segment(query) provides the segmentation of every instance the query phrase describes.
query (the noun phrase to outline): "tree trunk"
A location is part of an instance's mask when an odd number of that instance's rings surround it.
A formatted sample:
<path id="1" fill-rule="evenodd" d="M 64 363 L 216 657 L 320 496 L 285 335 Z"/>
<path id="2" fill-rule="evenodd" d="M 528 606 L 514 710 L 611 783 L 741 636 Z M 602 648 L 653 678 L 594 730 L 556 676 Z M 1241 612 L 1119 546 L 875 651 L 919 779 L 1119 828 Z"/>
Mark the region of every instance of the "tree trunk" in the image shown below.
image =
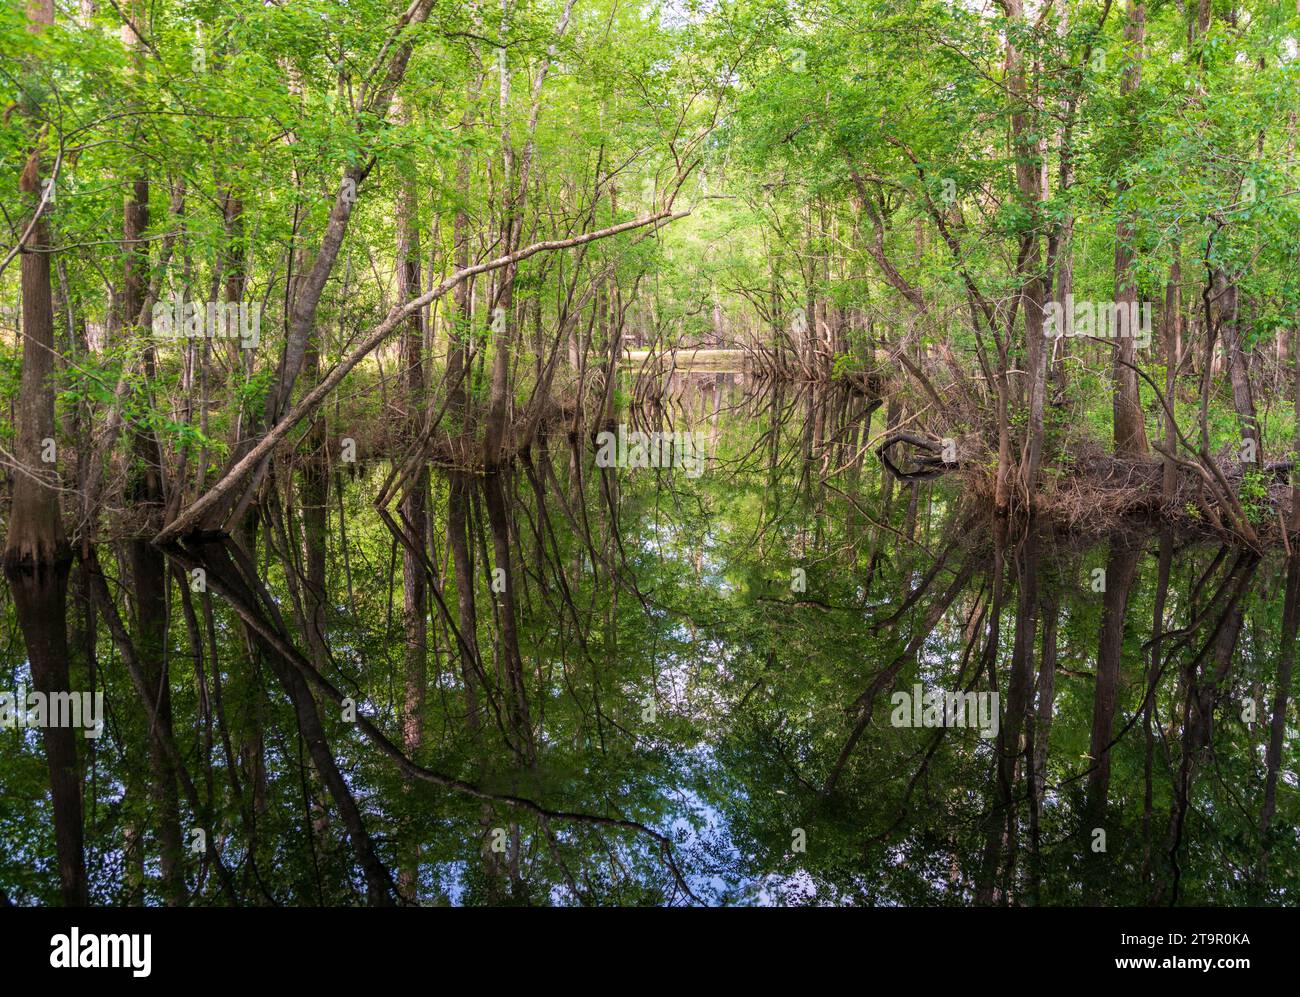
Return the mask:
<path id="1" fill-rule="evenodd" d="M 1141 404 L 1138 375 L 1134 368 L 1137 358 L 1137 330 L 1130 328 L 1117 341 L 1114 368 L 1113 434 L 1115 453 L 1121 456 L 1145 456 L 1149 450 Z M 1133 250 L 1134 228 L 1133 215 L 1125 210 L 1116 226 L 1115 283 L 1116 331 L 1122 328 L 1119 318 L 1121 314 L 1133 315 L 1130 305 L 1137 303 L 1137 291 L 1133 271 Z M 1130 106 L 1134 103 L 1141 76 L 1146 12 L 1142 0 L 1129 0 L 1125 36 L 1126 44 L 1132 51 L 1133 62 L 1125 68 L 1120 85 L 1121 99 Z M 1121 202 L 1128 186 L 1121 181 L 1118 195 Z"/>
<path id="2" fill-rule="evenodd" d="M 403 622 L 405 638 L 405 656 L 403 714 L 403 745 L 408 757 L 417 757 L 422 744 L 428 644 L 427 596 L 424 564 L 416 551 L 405 545 L 403 549 Z M 420 295 L 418 208 L 414 181 L 404 179 L 398 203 L 397 290 L 399 301 L 408 301 Z M 408 316 L 402 344 L 403 363 L 406 367 L 406 428 L 408 437 L 415 440 L 423 423 L 427 389 L 423 352 L 424 339 L 423 312 L 417 309 Z M 401 511 L 406 527 L 420 552 L 426 551 L 429 544 L 427 501 L 429 489 L 429 467 L 421 454 L 419 471 L 407 480 L 401 501 Z M 399 884 L 405 894 L 414 898 L 418 892 L 419 856 L 418 847 L 405 857 L 399 872 Z"/>
<path id="3" fill-rule="evenodd" d="M 41 458 L 46 442 L 55 440 L 54 326 L 49 229 L 42 217 L 34 223 L 22 247 L 20 270 L 23 341 L 22 371 L 16 414 L 16 460 L 10 516 L 3 557 L 4 571 L 10 585 L 36 691 L 49 695 L 70 692 L 67 639 L 66 590 L 72 556 L 61 521 L 57 474 Z M 85 906 L 88 901 L 83 849 L 82 800 L 75 739 L 78 733 L 70 727 L 46 727 L 42 731 L 50 782 L 62 901 L 65 906 Z M 36 205 L 42 194 L 40 149 L 33 149 L 19 181 L 24 201 Z M 53 0 L 27 0 L 28 31 L 38 32 L 53 24 Z"/>

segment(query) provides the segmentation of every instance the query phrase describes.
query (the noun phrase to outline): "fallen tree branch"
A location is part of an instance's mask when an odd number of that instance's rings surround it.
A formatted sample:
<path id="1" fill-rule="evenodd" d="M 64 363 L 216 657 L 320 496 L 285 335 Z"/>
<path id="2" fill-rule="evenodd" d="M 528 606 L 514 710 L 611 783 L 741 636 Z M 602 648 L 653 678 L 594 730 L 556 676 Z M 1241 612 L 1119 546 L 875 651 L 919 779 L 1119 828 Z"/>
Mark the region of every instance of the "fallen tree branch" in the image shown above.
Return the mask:
<path id="1" fill-rule="evenodd" d="M 934 454 L 941 454 L 942 450 L 939 444 L 928 438 L 906 432 L 896 432 L 891 434 L 881 443 L 876 452 L 891 474 L 900 481 L 917 481 L 935 478 L 959 467 L 959 463 L 945 461 L 942 456 L 912 458 L 911 463 L 925 469 L 914 471 L 902 471 L 889 457 L 889 449 L 899 443 L 906 443 Z"/>

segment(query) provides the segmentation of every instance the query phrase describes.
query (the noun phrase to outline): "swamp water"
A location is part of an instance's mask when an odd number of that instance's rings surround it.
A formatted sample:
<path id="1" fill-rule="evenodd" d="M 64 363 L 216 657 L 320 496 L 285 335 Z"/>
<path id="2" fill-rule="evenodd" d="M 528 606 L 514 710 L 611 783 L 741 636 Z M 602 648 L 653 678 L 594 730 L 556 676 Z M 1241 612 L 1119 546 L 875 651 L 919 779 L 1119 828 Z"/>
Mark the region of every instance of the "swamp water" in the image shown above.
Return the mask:
<path id="1" fill-rule="evenodd" d="M 405 505 L 373 506 L 393 468 L 381 461 L 336 468 L 326 515 L 326 595 L 319 633 L 310 632 L 302 512 L 289 498 L 259 525 L 255 557 L 224 541 L 169 549 L 199 641 L 178 624 L 169 631 L 174 726 L 200 807 L 187 806 L 181 824 L 215 837 L 232 883 L 251 902 L 362 902 L 368 861 L 417 903 L 708 904 L 1269 904 L 1294 900 L 1300 851 L 1290 679 L 1300 567 L 1145 527 L 1087 540 L 995 521 L 950 477 L 898 483 L 866 444 L 883 430 L 885 412 L 854 393 L 772 392 L 738 373 L 704 373 L 637 388 L 621 401 L 619 433 L 675 432 L 709 456 L 698 475 L 673 464 L 599 467 L 593 440 L 554 432 L 509 471 L 486 477 L 432 470 L 425 545 Z M 88 863 L 96 896 L 119 897 L 129 877 L 122 835 L 146 809 L 114 730 L 137 724 L 129 678 L 104 639 L 95 682 L 108 700 L 108 735 L 88 758 Z M 17 729 L 0 734 L 31 763 L 28 784 L 10 774 L 0 832 L 7 870 L 47 850 L 37 736 Z M 413 661 L 403 575 L 405 563 L 422 578 L 425 654 Z M 200 848 L 187 857 L 192 890 L 219 892 Z M 3 678 L 22 681 L 21 642 L 9 635 Z M 465 544 L 453 543 L 458 502 Z"/>

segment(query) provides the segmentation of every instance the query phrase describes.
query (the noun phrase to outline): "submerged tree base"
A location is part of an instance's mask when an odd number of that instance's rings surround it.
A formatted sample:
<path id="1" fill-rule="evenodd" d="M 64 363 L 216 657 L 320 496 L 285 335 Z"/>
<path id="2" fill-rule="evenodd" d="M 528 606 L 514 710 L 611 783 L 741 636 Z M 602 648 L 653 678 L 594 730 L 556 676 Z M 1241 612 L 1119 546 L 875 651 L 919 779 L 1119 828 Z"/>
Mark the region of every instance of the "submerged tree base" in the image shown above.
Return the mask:
<path id="1" fill-rule="evenodd" d="M 1285 527 L 1292 515 L 1292 491 L 1288 478 L 1291 464 L 1271 464 L 1258 471 L 1254 465 L 1222 460 L 1217 462 L 1226 482 L 1237 494 L 1253 533 L 1246 533 L 1234 524 L 1234 512 L 1207 486 L 1203 476 L 1186 467 L 1175 467 L 1170 491 L 1165 488 L 1166 461 L 1160 457 L 1116 457 L 1095 446 L 1066 464 L 1045 467 L 1037 491 L 1027 501 L 1023 490 L 1013 489 L 1009 513 L 1028 511 L 1068 531 L 1095 538 L 1104 537 L 1132 522 L 1170 525 L 1182 535 L 1193 534 L 1259 550 L 1273 546 L 1291 551 L 1291 538 L 1297 531 Z M 968 463 L 956 470 L 971 497 L 995 505 L 997 471 L 987 463 Z M 1019 465 L 1012 465 L 1011 479 L 1017 481 Z"/>

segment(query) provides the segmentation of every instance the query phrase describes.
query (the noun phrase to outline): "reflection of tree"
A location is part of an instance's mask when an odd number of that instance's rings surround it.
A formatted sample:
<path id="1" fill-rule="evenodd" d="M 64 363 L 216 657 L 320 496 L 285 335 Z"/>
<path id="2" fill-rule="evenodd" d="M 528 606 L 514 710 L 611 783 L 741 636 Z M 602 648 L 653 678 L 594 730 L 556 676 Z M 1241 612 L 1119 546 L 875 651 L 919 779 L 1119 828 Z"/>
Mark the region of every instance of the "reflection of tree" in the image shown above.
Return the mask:
<path id="1" fill-rule="evenodd" d="M 719 631 L 743 645 L 731 658 L 733 695 L 718 756 L 745 788 L 719 790 L 748 878 L 792 902 L 961 903 L 1147 903 L 1238 902 L 1272 897 L 1283 881 L 1259 872 L 1268 771 L 1261 730 L 1240 723 L 1240 694 L 1285 673 L 1288 655 L 1277 656 L 1275 606 L 1249 597 L 1260 563 L 1253 556 L 1153 540 L 1141 532 L 1116 537 L 1102 557 L 1106 590 L 1094 593 L 1088 583 L 1097 555 L 1083 543 L 1012 528 L 974 528 L 938 484 L 932 535 L 957 535 L 922 552 L 895 531 L 906 510 L 880 518 L 886 487 L 877 474 L 856 500 L 879 524 L 846 549 L 848 528 L 836 520 L 836 508 L 850 505 L 828 482 L 827 514 L 814 528 L 793 516 L 766 523 L 764 557 L 749 547 L 741 524 L 714 521 L 713 536 L 734 538 L 716 553 L 738 583 Z M 998 689 L 1004 710 L 996 750 L 961 729 L 894 729 L 870 707 L 880 695 L 915 684 L 944 689 Z M 770 588 L 783 574 L 775 537 L 784 530 L 808 575 L 807 594 L 781 596 Z M 809 488 L 790 472 L 773 481 L 770 473 L 748 479 L 767 506 L 780 506 L 782 490 Z M 790 832 L 798 826 L 808 831 L 808 852 L 792 854 Z M 1151 641 L 1142 636 L 1154 618 L 1161 622 Z"/>
<path id="2" fill-rule="evenodd" d="M 596 468 L 590 438 L 550 426 L 518 461 L 489 475 L 434 469 L 423 514 L 402 495 L 419 474 L 392 474 L 375 509 L 372 469 L 336 481 L 328 566 L 322 647 L 315 647 L 307 592 L 314 569 L 298 556 L 304 512 L 277 493 L 255 511 L 258 530 L 230 541 L 200 538 L 167 549 L 176 580 L 203 568 L 207 588 L 183 592 L 183 621 L 201 689 L 177 698 L 175 732 L 123 731 L 156 744 L 176 768 L 186 823 L 209 831 L 193 889 L 213 902 L 355 902 L 370 902 L 1048 904 L 1276 902 L 1294 884 L 1296 799 L 1286 779 L 1286 699 L 1300 583 L 1289 566 L 1283 607 L 1266 592 L 1283 580 L 1271 562 L 1131 530 L 1103 548 L 1018 521 L 990 519 L 944 479 L 916 483 L 915 501 L 903 502 L 872 450 L 870 405 L 843 387 L 794 394 L 678 374 L 664 409 L 649 398 L 619 416 L 648 431 L 665 428 L 670 410 L 718 429 L 707 473 L 695 480 L 668 469 Z M 892 727 L 888 696 L 913 689 L 999 694 L 997 737 L 964 727 Z M 113 565 L 86 561 L 91 590 L 128 674 L 107 679 L 115 702 L 148 679 L 121 613 Z M 397 559 L 421 577 L 429 669 L 416 737 L 411 737 L 409 582 Z M 1259 698 L 1261 721 L 1249 727 L 1239 720 L 1242 696 Z M 209 728 L 198 757 L 182 732 Z M 810 450 L 807 422 L 816 405 L 825 409 Z M 250 541 L 278 558 L 254 563 Z M 1105 591 L 1092 591 L 1093 569 L 1104 570 Z M 101 761 L 116 777 L 121 756 Z"/>

